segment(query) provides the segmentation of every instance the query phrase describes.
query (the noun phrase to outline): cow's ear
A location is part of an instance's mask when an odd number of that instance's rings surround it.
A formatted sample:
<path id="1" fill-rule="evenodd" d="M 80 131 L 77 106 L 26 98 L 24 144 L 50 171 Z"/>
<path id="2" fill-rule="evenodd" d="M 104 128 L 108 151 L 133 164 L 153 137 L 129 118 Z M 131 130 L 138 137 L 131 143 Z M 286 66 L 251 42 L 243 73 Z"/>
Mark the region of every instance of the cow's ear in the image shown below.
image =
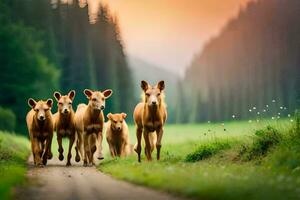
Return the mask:
<path id="1" fill-rule="evenodd" d="M 51 108 L 53 104 L 53 100 L 51 99 L 47 99 L 46 103 L 49 107 L 50 108 Z"/>
<path id="2" fill-rule="evenodd" d="M 108 113 L 107 116 L 108 119 L 111 120 L 112 114 L 113 113 Z"/>
<path id="3" fill-rule="evenodd" d="M 33 98 L 29 98 L 28 101 L 28 105 L 32 108 L 34 108 L 35 107 L 37 103 Z"/>
<path id="4" fill-rule="evenodd" d="M 111 89 L 105 89 L 107 90 L 103 91 L 103 94 L 106 99 L 110 97 L 112 94 L 113 93 Z"/>
<path id="5" fill-rule="evenodd" d="M 127 114 L 125 113 L 121 113 L 124 120 L 127 116 Z"/>
<path id="6" fill-rule="evenodd" d="M 148 88 L 149 87 L 147 82 L 143 80 L 141 82 L 141 89 L 142 87 L 143 91 L 146 91 Z"/>
<path id="7" fill-rule="evenodd" d="M 60 97 L 61 99 L 61 94 L 59 92 L 55 91 L 53 95 L 56 100 L 59 101 Z"/>
<path id="8" fill-rule="evenodd" d="M 92 90 L 88 89 L 86 89 L 85 88 L 84 93 L 88 99 L 92 96 L 93 93 Z"/>
<path id="9" fill-rule="evenodd" d="M 161 91 L 165 89 L 165 84 L 163 80 L 161 81 L 157 84 L 158 89 L 162 90 Z"/>
<path id="10" fill-rule="evenodd" d="M 68 97 L 73 101 L 74 98 L 76 93 L 75 94 L 75 90 L 71 90 L 68 94 Z"/>

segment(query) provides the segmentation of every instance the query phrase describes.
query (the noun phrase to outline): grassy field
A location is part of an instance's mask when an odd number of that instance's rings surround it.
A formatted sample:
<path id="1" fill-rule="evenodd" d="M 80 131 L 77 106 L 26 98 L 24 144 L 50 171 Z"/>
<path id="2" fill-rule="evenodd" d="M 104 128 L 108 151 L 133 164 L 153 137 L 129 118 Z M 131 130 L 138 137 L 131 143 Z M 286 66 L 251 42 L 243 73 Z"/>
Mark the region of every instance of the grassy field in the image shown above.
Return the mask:
<path id="1" fill-rule="evenodd" d="M 22 184 L 25 179 L 25 174 L 27 170 L 26 167 L 26 161 L 30 151 L 29 141 L 24 137 L 17 136 L 13 134 L 5 132 L 0 132 L 0 199 L 10 199 L 12 196 L 12 188 L 18 184 Z"/>
<path id="2" fill-rule="evenodd" d="M 142 163 L 137 162 L 136 154 L 123 159 L 114 159 L 108 158 L 100 164 L 98 168 L 102 171 L 120 179 L 181 195 L 191 197 L 202 199 L 300 199 L 300 135 L 299 130 L 295 131 L 294 123 L 289 120 L 250 122 L 233 122 L 221 124 L 173 125 L 166 126 L 163 139 L 162 156 L 162 161 L 146 162 L 144 154 Z M 130 127 L 131 142 L 135 144 L 135 136 L 134 127 Z"/>

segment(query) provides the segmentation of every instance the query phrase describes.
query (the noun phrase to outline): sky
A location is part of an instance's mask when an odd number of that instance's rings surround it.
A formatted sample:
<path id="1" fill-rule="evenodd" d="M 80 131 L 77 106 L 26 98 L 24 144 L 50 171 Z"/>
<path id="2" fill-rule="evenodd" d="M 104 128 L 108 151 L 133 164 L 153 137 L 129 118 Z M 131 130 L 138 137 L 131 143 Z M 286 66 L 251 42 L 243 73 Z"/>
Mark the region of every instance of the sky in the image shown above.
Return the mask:
<path id="1" fill-rule="evenodd" d="M 127 54 L 141 59 L 172 71 L 183 76 L 185 69 L 189 64 L 195 54 L 199 53 L 207 41 L 212 37 L 218 34 L 219 32 L 229 19 L 236 16 L 239 10 L 244 7 L 249 0 L 101 0 L 103 4 L 108 4 L 112 13 L 118 16 L 121 28 L 122 37 L 125 44 L 125 50 Z"/>

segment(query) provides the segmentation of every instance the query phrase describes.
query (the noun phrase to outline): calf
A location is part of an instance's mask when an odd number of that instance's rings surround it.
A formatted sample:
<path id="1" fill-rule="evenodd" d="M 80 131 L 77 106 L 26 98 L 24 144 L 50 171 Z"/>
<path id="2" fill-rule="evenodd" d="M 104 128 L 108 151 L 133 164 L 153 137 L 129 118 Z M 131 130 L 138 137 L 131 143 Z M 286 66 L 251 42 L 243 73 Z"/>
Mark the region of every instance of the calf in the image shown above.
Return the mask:
<path id="1" fill-rule="evenodd" d="M 113 114 L 109 113 L 107 116 L 109 120 L 107 123 L 106 136 L 107 141 L 109 145 L 110 152 L 112 157 L 123 157 L 128 155 L 130 150 L 129 133 L 128 127 L 126 121 L 125 123 L 125 119 L 127 115 L 125 113 L 117 114 Z"/>
<path id="2" fill-rule="evenodd" d="M 98 147 L 98 153 L 97 159 L 103 159 L 102 148 L 102 141 L 103 137 L 102 135 L 104 122 L 104 118 L 103 111 L 105 107 L 105 103 L 106 99 L 110 97 L 113 91 L 109 89 L 102 92 L 98 91 L 93 91 L 85 88 L 84 93 L 89 101 L 88 105 L 82 104 L 78 105 L 75 115 L 75 120 L 76 130 L 78 137 L 76 148 L 79 150 L 84 162 L 84 166 L 87 166 L 88 163 L 94 165 L 93 155 L 96 151 L 96 140 L 98 139 L 99 146 Z"/>
<path id="3" fill-rule="evenodd" d="M 70 161 L 72 156 L 71 152 L 73 144 L 75 140 L 76 133 L 75 128 L 75 122 L 74 118 L 75 114 L 73 110 L 72 105 L 75 95 L 75 91 L 73 90 L 68 93 L 69 94 L 63 96 L 58 92 L 54 92 L 54 96 L 58 103 L 58 111 L 54 115 L 55 128 L 57 136 L 57 140 L 59 148 L 58 150 L 59 154 L 59 160 L 63 160 L 64 159 L 63 152 L 64 150 L 62 144 L 62 138 L 66 136 L 69 140 L 69 145 L 66 165 L 68 166 L 72 165 Z M 80 158 L 76 147 L 76 155 L 75 159 L 78 163 L 80 160 Z"/>
<path id="4" fill-rule="evenodd" d="M 153 86 L 149 85 L 146 81 L 141 81 L 141 87 L 143 91 L 143 101 L 136 106 L 134 112 L 134 120 L 136 125 L 136 129 L 137 143 L 134 148 L 138 155 L 138 161 L 141 162 L 141 138 L 143 133 L 145 144 L 145 153 L 148 161 L 152 160 L 151 154 L 154 150 L 154 146 L 156 146 L 157 152 L 157 160 L 159 160 L 160 156 L 161 142 L 163 134 L 163 127 L 166 121 L 167 117 L 167 112 L 166 105 L 164 101 L 164 90 L 165 86 L 164 81 L 160 81 L 157 85 Z M 152 132 L 156 132 L 156 137 L 153 136 Z"/>
<path id="5" fill-rule="evenodd" d="M 26 121 L 29 133 L 31 144 L 32 151 L 34 159 L 34 164 L 38 166 L 42 166 L 47 164 L 47 160 L 52 158 L 51 146 L 53 135 L 53 122 L 51 110 L 53 102 L 51 98 L 46 101 L 41 100 L 37 102 L 31 98 L 28 101 L 29 106 L 32 108 L 28 113 L 26 117 Z"/>

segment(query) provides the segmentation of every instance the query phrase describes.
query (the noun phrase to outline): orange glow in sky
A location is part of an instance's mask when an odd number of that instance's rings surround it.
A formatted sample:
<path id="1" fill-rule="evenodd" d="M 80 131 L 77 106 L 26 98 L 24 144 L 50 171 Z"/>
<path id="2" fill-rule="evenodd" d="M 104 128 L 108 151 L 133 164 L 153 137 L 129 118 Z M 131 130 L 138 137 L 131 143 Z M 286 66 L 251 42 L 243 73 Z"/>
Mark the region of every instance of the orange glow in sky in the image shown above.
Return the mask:
<path id="1" fill-rule="evenodd" d="M 195 54 L 201 50 L 206 41 L 219 32 L 222 27 L 226 24 L 227 20 L 237 15 L 240 8 L 244 7 L 249 0 L 102 0 L 103 3 L 108 4 L 112 12 L 116 14 L 119 18 L 123 38 L 126 48 L 127 54 L 137 57 L 160 66 L 182 74 L 185 68 L 189 63 Z"/>

